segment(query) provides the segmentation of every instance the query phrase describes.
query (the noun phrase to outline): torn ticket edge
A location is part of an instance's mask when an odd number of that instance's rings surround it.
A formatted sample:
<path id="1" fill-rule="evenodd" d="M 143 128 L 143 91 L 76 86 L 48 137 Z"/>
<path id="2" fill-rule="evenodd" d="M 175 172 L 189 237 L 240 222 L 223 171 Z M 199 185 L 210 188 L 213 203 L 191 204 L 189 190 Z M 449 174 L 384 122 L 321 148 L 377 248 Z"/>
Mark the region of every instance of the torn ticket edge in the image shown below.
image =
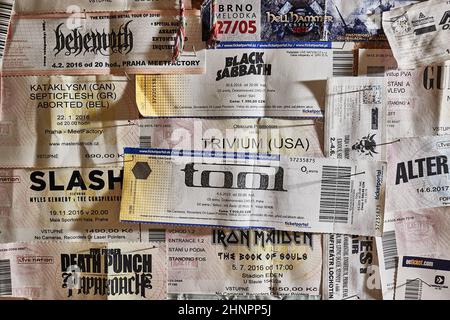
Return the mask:
<path id="1" fill-rule="evenodd" d="M 2 65 L 2 75 L 13 76 L 47 75 L 122 74 L 142 74 L 201 73 L 205 72 L 205 45 L 201 39 L 201 27 L 199 10 L 185 10 L 186 26 L 186 41 L 182 55 L 178 60 L 173 61 L 175 39 L 180 27 L 179 10 L 144 10 L 121 13 L 108 12 L 104 13 L 58 14 L 41 14 L 13 17 L 11 24 Z"/>

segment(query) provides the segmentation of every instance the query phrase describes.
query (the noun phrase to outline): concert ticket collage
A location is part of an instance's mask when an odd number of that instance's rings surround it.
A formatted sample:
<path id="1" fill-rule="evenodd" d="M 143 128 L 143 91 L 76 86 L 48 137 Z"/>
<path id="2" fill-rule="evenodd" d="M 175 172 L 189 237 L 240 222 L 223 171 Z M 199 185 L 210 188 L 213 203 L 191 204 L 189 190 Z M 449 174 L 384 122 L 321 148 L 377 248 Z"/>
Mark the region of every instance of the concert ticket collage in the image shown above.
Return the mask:
<path id="1" fill-rule="evenodd" d="M 0 300 L 450 300 L 450 26 L 450 1 L 444 0 L 0 0 Z"/>

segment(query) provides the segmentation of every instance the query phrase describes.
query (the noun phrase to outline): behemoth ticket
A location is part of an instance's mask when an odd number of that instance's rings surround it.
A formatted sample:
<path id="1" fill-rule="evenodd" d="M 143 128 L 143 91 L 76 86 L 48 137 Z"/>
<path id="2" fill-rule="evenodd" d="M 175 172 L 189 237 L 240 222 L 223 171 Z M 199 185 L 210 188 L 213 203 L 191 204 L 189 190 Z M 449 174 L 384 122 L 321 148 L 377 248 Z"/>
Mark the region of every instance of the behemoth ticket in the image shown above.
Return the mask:
<path id="1" fill-rule="evenodd" d="M 121 221 L 238 227 L 273 228 L 287 231 L 348 233 L 374 236 L 381 234 L 383 213 L 385 164 L 380 162 L 356 162 L 341 160 L 231 152 L 186 151 L 157 149 L 126 149 L 125 161 L 123 197 L 121 204 Z"/>
<path id="2" fill-rule="evenodd" d="M 199 12 L 194 10 L 186 10 L 187 28 L 186 33 L 187 39 L 184 52 L 178 61 L 172 61 L 175 36 L 179 29 L 178 10 L 155 10 L 151 11 L 131 11 L 123 13 L 87 13 L 13 16 L 11 23 L 10 33 L 4 56 L 2 75 L 33 75 L 80 74 L 141 73 L 204 73 L 205 64 Z"/>
<path id="3" fill-rule="evenodd" d="M 94 169 L 80 169 L 12 170 L 0 169 L 0 242 L 45 241 L 138 242 L 147 242 L 152 239 L 164 240 L 164 231 L 152 230 L 144 226 L 119 223 L 119 212 L 123 174 L 121 169 L 114 168 Z"/>
<path id="4" fill-rule="evenodd" d="M 450 191 L 449 166 L 448 157 L 450 154 L 450 140 L 448 136 L 435 136 L 403 139 L 399 142 L 388 146 L 388 177 L 386 207 L 386 211 L 403 211 L 416 209 L 446 206 L 450 206 Z"/>
<path id="5" fill-rule="evenodd" d="M 450 47 L 448 41 L 450 30 L 450 3 L 446 0 L 430 0 L 424 2 L 396 8 L 388 12 L 383 13 L 383 27 L 397 62 L 400 69 L 406 69 L 428 64 L 443 62 L 450 59 Z"/>
<path id="6" fill-rule="evenodd" d="M 208 69 L 205 75 L 161 75 L 137 76 L 137 104 L 142 115 L 146 117 L 300 117 L 321 117 L 324 106 L 323 93 L 326 87 L 326 79 L 343 71 L 338 66 L 347 65 L 352 75 L 353 52 L 333 48 L 330 43 L 323 43 L 319 48 L 311 47 L 288 49 L 223 49 L 207 51 Z M 295 65 L 297 71 L 292 72 Z"/>
<path id="7" fill-rule="evenodd" d="M 71 12 L 102 12 L 138 10 L 159 9 L 172 9 L 179 8 L 179 0 L 152 0 L 148 1 L 136 0 L 129 0 L 125 1 L 121 0 L 96 1 L 88 0 L 79 0 L 75 2 L 72 0 L 42 0 L 38 1 L 22 0 L 15 0 L 14 11 L 18 14 L 41 13 L 49 13 L 58 12 L 62 13 Z M 192 5 L 190 0 L 185 0 L 185 8 L 190 9 Z"/>
<path id="8" fill-rule="evenodd" d="M 164 243 L 131 244 L 127 243 L 60 243 L 32 243 L 0 244 L 0 297 L 23 298 L 37 300 L 158 300 L 166 299 L 167 293 L 167 251 Z"/>
<path id="9" fill-rule="evenodd" d="M 0 136 L 0 162 L 3 167 L 64 167 L 95 166 L 105 164 L 121 166 L 123 150 L 124 146 L 137 146 L 139 141 L 139 128 L 137 123 L 139 116 L 134 97 L 135 84 L 125 77 L 111 76 L 85 76 L 81 77 L 67 76 L 43 76 L 39 77 L 1 77 Z"/>
<path id="10" fill-rule="evenodd" d="M 293 120 L 272 119 L 268 118 L 258 119 L 225 119 L 221 120 L 213 119 L 179 119 L 175 118 L 163 119 L 141 119 L 140 124 L 140 148 L 156 148 L 194 150 L 231 151 L 295 155 L 306 155 L 312 157 L 323 157 L 323 124 L 322 119 L 310 120 L 299 119 Z"/>
<path id="11" fill-rule="evenodd" d="M 256 295 L 261 296 L 288 296 L 297 295 L 316 296 L 320 295 L 320 290 L 322 258 L 321 236 L 305 233 L 269 230 L 192 228 L 178 228 L 167 229 L 169 282 L 169 293 L 183 295 L 207 294 L 215 297 L 246 296 Z"/>

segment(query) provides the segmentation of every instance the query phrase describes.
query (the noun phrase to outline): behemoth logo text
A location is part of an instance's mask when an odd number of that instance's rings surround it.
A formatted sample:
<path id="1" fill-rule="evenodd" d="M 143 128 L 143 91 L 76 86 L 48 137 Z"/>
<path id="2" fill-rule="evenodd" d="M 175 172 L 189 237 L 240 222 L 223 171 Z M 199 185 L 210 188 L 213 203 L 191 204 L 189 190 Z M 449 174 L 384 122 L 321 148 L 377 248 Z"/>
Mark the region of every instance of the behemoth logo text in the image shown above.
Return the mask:
<path id="1" fill-rule="evenodd" d="M 265 64 L 264 59 L 264 52 L 252 52 L 250 53 L 245 53 L 239 58 L 238 56 L 230 57 L 225 57 L 225 69 L 217 71 L 217 76 L 216 81 L 219 81 L 225 78 L 231 78 L 240 77 L 248 75 L 261 75 L 270 76 L 272 73 L 272 64 Z"/>
<path id="2" fill-rule="evenodd" d="M 292 232 L 273 230 L 268 231 L 262 230 L 232 230 L 228 231 L 224 229 L 214 229 L 212 236 L 212 243 L 215 244 L 221 245 L 225 248 L 231 245 L 244 245 L 249 248 L 252 246 L 259 246 L 264 248 L 267 245 L 306 245 L 312 248 L 313 246 L 313 239 L 312 234 L 308 233 Z"/>
<path id="3" fill-rule="evenodd" d="M 220 164 L 202 164 L 188 163 L 182 171 L 185 173 L 185 186 L 195 188 L 209 188 L 230 189 L 253 190 L 288 191 L 284 189 L 284 169 L 280 167 L 242 165 L 226 164 L 231 170 L 220 170 L 224 166 Z"/>
<path id="4" fill-rule="evenodd" d="M 99 54 L 107 56 L 114 53 L 127 54 L 132 51 L 134 43 L 133 32 L 128 28 L 132 21 L 130 21 L 125 24 L 122 24 L 117 31 L 113 29 L 110 33 L 106 33 L 104 30 L 101 32 L 92 30 L 83 35 L 78 28 L 71 30 L 69 34 L 64 34 L 62 28 L 66 24 L 62 23 L 55 29 L 56 44 L 54 50 L 56 56 L 65 49 L 65 56 L 75 55 L 76 56 L 88 53 Z"/>
<path id="5" fill-rule="evenodd" d="M 425 158 L 409 161 L 407 163 L 403 162 L 397 164 L 396 180 L 395 184 L 398 185 L 401 183 L 406 183 L 411 180 L 421 178 L 427 176 L 441 175 L 449 173 L 448 162 L 447 156 L 442 155 L 438 156 Z"/>
<path id="6" fill-rule="evenodd" d="M 68 297 L 72 297 L 75 294 L 86 296 L 93 296 L 98 295 L 105 296 L 128 295 L 139 295 L 145 298 L 148 290 L 152 289 L 152 254 L 122 254 L 120 249 L 99 249 L 95 248 L 84 254 L 61 254 L 61 269 L 63 281 L 62 288 L 68 289 Z"/>

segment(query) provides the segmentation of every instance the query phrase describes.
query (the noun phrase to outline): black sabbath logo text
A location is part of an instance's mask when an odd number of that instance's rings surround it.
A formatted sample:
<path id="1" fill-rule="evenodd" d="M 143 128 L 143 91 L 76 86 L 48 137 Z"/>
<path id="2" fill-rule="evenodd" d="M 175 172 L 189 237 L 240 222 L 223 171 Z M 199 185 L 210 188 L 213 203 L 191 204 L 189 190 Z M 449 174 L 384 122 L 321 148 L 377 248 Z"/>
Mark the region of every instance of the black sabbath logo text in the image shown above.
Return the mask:
<path id="1" fill-rule="evenodd" d="M 62 28 L 66 24 L 62 23 L 55 29 L 56 44 L 54 49 L 56 57 L 60 53 L 65 50 L 65 55 L 67 56 L 84 54 L 88 53 L 99 54 L 106 56 L 116 53 L 127 54 L 132 51 L 134 43 L 133 33 L 129 27 L 132 22 L 131 20 L 125 24 L 122 24 L 117 31 L 113 29 L 108 34 L 103 30 L 102 32 L 92 30 L 84 34 L 81 33 L 79 28 L 71 30 L 69 34 L 64 34 Z"/>
<path id="2" fill-rule="evenodd" d="M 79 253 L 73 254 L 61 254 L 61 269 L 63 281 L 62 288 L 68 290 L 68 297 L 72 297 L 75 293 L 79 295 L 98 295 L 105 296 L 138 295 L 146 299 L 147 290 L 152 290 L 152 254 L 123 254 L 120 249 L 105 249 L 93 248 L 87 253 L 83 254 Z"/>
<path id="3" fill-rule="evenodd" d="M 272 64 L 265 64 L 264 59 L 264 52 L 252 52 L 250 53 L 245 53 L 239 58 L 238 56 L 230 57 L 225 57 L 225 67 L 223 70 L 219 70 L 217 73 L 216 81 L 219 81 L 225 78 L 233 78 L 240 77 L 248 75 L 259 75 L 270 76 L 272 73 Z"/>

